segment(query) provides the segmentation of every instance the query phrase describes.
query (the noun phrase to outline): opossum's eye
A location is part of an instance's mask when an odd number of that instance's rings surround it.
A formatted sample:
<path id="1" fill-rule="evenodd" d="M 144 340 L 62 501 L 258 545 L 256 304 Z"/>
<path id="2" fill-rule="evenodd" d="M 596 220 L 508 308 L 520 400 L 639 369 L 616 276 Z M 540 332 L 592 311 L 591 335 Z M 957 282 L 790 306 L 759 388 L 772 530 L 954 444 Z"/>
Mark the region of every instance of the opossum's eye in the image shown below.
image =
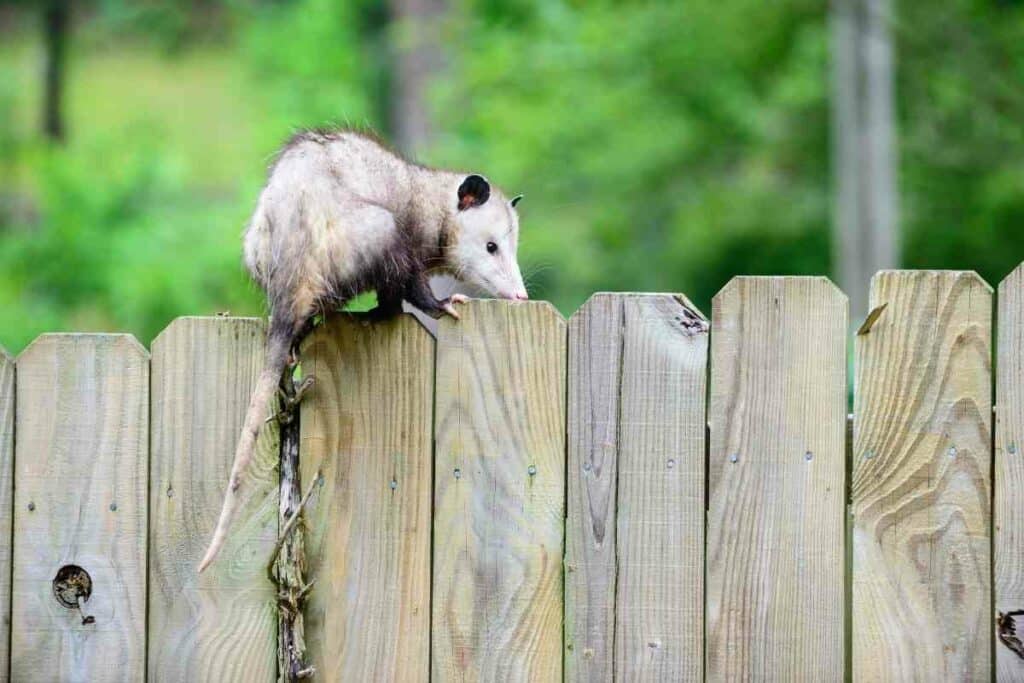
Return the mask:
<path id="1" fill-rule="evenodd" d="M 495 254 L 498 250 L 498 245 L 493 242 L 488 242 L 486 246 L 488 253 Z"/>

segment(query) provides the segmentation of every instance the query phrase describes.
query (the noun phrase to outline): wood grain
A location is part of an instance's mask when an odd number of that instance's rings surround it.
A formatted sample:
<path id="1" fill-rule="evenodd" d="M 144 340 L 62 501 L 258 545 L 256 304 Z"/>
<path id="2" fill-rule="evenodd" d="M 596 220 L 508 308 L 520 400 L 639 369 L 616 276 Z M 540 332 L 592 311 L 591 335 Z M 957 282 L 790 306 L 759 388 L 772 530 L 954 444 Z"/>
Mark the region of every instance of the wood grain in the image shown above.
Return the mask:
<path id="1" fill-rule="evenodd" d="M 268 424 L 258 439 L 257 449 L 227 543 L 217 561 L 201 575 L 196 572 L 219 514 L 234 448 L 264 356 L 264 325 L 256 318 L 187 318 L 175 319 L 152 343 L 152 370 L 149 605 L 148 648 L 149 679 L 155 681 L 276 681 L 276 595 L 265 571 L 277 536 L 277 424 Z"/>
<path id="2" fill-rule="evenodd" d="M 869 333 L 856 338 L 853 474 L 851 491 L 854 528 L 852 675 L 855 680 L 986 680 L 991 674 L 992 617 L 990 593 L 989 527 L 991 403 L 991 288 L 974 273 L 943 271 L 886 271 L 872 278 L 870 308 L 889 304 Z"/>
<path id="3" fill-rule="evenodd" d="M 616 679 L 632 681 L 699 681 L 703 679 L 705 407 L 708 331 L 703 315 L 681 296 L 636 296 L 623 300 L 623 336 L 620 393 L 617 547 L 618 557 L 615 648 Z"/>
<path id="4" fill-rule="evenodd" d="M 462 321 L 442 320 L 437 334 L 436 427 L 432 670 L 434 681 L 557 681 L 562 679 L 562 574 L 564 513 L 566 322 L 545 302 L 474 301 L 461 308 Z"/>
<path id="5" fill-rule="evenodd" d="M 10 610 L 11 604 L 11 538 L 13 522 L 13 508 L 14 419 L 15 411 L 15 360 L 0 346 L 0 539 L 4 539 L 0 543 L 0 681 L 7 681 L 9 666 Z"/>
<path id="6" fill-rule="evenodd" d="M 569 322 L 569 512 L 567 521 L 566 598 L 566 680 L 701 680 L 703 669 L 703 574 L 705 394 L 708 334 L 704 318 L 685 299 L 671 295 L 597 294 Z"/>
<path id="7" fill-rule="evenodd" d="M 1005 278 L 998 288 L 998 341 L 996 361 L 996 419 L 993 526 L 994 543 L 995 610 L 1002 613 L 1024 610 L 1024 386 L 1020 383 L 1024 375 L 1024 264 Z M 1024 661 L 1000 642 L 996 642 L 996 672 L 998 681 L 1024 681 Z M 1018 637 L 1024 637 L 1024 615 L 1016 618 Z"/>
<path id="8" fill-rule="evenodd" d="M 15 519 L 12 624 L 12 681 L 140 681 L 145 668 L 146 553 L 149 410 L 149 360 L 147 352 L 129 335 L 60 334 L 39 336 L 18 358 L 15 475 Z M 74 563 L 91 575 L 93 593 L 83 608 L 96 622 L 83 625 L 82 615 L 57 603 L 51 585 L 60 567 Z"/>
<path id="9" fill-rule="evenodd" d="M 565 680 L 571 682 L 613 680 L 616 570 L 616 491 L 619 443 L 619 400 L 622 354 L 623 303 L 621 297 L 609 294 L 595 294 L 568 321 L 569 354 L 567 443 L 568 447 L 568 494 L 566 528 L 565 593 Z"/>
<path id="10" fill-rule="evenodd" d="M 844 668 L 844 515 L 847 298 L 825 278 L 781 277 L 736 277 L 714 298 L 712 330 L 707 573 L 707 676 L 709 680 L 842 680 Z"/>
<path id="11" fill-rule="evenodd" d="M 334 316 L 303 345 L 302 372 L 315 378 L 313 392 L 301 405 L 301 470 L 304 489 L 321 466 L 325 484 L 311 498 L 305 514 L 309 530 L 306 540 L 308 577 L 316 582 L 306 608 L 306 631 L 310 657 L 319 681 L 426 681 L 429 675 L 431 499 L 434 341 L 412 316 L 404 315 L 386 323 L 364 324 L 351 316 Z"/>

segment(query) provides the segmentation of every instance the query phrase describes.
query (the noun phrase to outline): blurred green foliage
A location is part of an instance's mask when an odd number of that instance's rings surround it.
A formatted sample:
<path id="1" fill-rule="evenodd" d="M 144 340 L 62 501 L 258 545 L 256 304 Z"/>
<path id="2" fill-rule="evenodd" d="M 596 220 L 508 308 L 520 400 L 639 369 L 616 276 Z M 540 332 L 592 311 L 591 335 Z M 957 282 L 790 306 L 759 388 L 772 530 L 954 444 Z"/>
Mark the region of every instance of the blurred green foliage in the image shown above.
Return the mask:
<path id="1" fill-rule="evenodd" d="M 447 64 L 428 90 L 437 139 L 420 157 L 423 162 L 485 172 L 511 193 L 524 192 L 521 258 L 535 297 L 551 299 L 568 315 L 595 290 L 682 290 L 707 312 L 713 295 L 734 274 L 830 273 L 829 46 L 827 3 L 805 0 L 761 0 L 612 2 L 608 0 L 451 0 L 440 28 Z M 392 46 L 402 36 L 383 6 L 369 0 L 194 0 L 183 2 L 97 0 L 79 9 L 72 38 L 66 112 L 69 135 L 66 146 L 49 145 L 38 136 L 41 50 L 31 7 L 0 13 L 0 342 L 16 353 L 39 332 L 58 330 L 125 330 L 147 343 L 175 316 L 230 310 L 236 314 L 262 314 L 264 302 L 241 268 L 239 238 L 274 150 L 295 128 L 330 124 L 372 126 L 388 137 Z M 975 268 L 994 285 L 1024 257 L 1024 51 L 1024 8 L 1021 3 L 978 0 L 919 3 L 901 1 L 894 24 L 897 64 L 903 257 L 906 266 Z"/>

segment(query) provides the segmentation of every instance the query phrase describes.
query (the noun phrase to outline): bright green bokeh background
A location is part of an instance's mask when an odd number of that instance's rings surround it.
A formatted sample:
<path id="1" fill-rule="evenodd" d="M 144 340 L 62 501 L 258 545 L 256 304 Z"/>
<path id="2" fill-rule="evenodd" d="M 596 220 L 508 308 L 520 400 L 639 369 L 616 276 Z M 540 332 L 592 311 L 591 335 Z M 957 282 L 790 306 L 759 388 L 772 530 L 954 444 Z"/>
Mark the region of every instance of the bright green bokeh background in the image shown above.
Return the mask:
<path id="1" fill-rule="evenodd" d="M 521 258 L 534 297 L 551 299 L 567 316 L 594 290 L 683 291 L 708 313 L 711 296 L 734 274 L 831 274 L 828 3 L 805 0 L 668 0 L 643 2 L 450 0 L 441 35 L 448 66 L 431 82 L 430 101 L 437 138 L 419 157 L 425 162 L 484 172 L 511 193 L 524 192 Z M 69 137 L 65 147 L 45 143 L 38 132 L 42 54 L 38 18 L 30 5 L 0 13 L 0 343 L 16 353 L 42 331 L 130 331 L 146 344 L 177 314 L 263 314 L 263 300 L 240 266 L 240 235 L 276 146 L 296 128 L 334 123 L 372 126 L 388 138 L 392 53 L 418 26 L 396 26 L 380 3 L 301 0 L 156 3 L 105 0 L 86 4 L 76 15 L 70 52 L 66 109 Z M 903 266 L 976 269 L 994 285 L 1024 258 L 1024 4 L 1008 0 L 946 0 L 941 3 L 894 2 Z"/>

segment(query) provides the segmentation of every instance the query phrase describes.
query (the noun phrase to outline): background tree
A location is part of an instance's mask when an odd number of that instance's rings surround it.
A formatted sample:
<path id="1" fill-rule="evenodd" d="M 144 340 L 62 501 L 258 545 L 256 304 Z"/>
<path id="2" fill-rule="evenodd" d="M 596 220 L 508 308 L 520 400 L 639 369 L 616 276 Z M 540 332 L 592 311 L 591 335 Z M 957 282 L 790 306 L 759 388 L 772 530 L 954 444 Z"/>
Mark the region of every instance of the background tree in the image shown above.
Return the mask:
<path id="1" fill-rule="evenodd" d="M 440 41 L 445 8 L 444 0 L 390 0 L 392 26 L 390 31 L 394 68 L 390 120 L 396 145 L 411 156 L 424 151 L 434 139 L 434 127 L 428 93 L 431 84 L 441 76 L 443 57 Z"/>
<path id="2" fill-rule="evenodd" d="M 62 100 L 66 68 L 67 46 L 70 22 L 70 0 L 43 0 L 42 6 L 45 52 L 45 80 L 43 110 L 43 130 L 46 136 L 55 141 L 63 141 L 66 129 L 62 108 Z"/>
<path id="3" fill-rule="evenodd" d="M 482 170 L 511 192 L 524 192 L 521 257 L 533 297 L 549 299 L 568 314 L 595 290 L 683 290 L 706 312 L 715 292 L 735 274 L 837 274 L 840 258 L 831 227 L 840 196 L 833 139 L 834 49 L 829 7 L 815 0 L 652 0 L 640 4 L 599 0 L 446 0 L 438 21 L 397 18 L 409 8 L 376 0 L 187 0 L 106 0 L 75 5 L 64 102 L 74 133 L 63 145 L 49 145 L 40 133 L 40 6 L 0 2 L 0 136 L 0 342 L 15 353 L 44 329 L 125 330 L 149 340 L 175 316 L 229 310 L 237 314 L 263 314 L 263 299 L 241 268 L 239 238 L 276 148 L 298 127 L 337 124 L 373 127 L 429 164 Z M 1024 3 L 1008 0 L 947 0 L 939 4 L 889 0 L 893 61 L 891 165 L 898 180 L 899 265 L 921 268 L 975 268 L 993 285 L 1024 258 L 1024 51 Z M 442 48 L 442 70 L 416 72 L 420 109 L 399 105 L 398 55 L 426 37 Z M 426 145 L 401 136 L 399 116 L 425 111 Z"/>
<path id="4" fill-rule="evenodd" d="M 833 244 L 839 284 L 850 298 L 850 319 L 853 326 L 866 315 L 868 284 L 875 271 L 897 267 L 899 261 L 898 194 L 896 184 L 896 173 L 893 55 L 890 27 L 893 20 L 889 0 L 832 0 L 832 159 L 834 183 Z"/>
<path id="5" fill-rule="evenodd" d="M 66 129 L 62 105 L 71 17 L 71 0 L 0 0 L 0 11 L 14 15 L 19 9 L 30 17 L 29 21 L 38 21 L 41 29 L 44 62 L 42 66 L 43 84 L 40 106 L 40 130 L 45 137 L 53 141 L 60 142 L 64 140 Z M 21 26 L 17 16 L 5 30 L 9 33 Z"/>

